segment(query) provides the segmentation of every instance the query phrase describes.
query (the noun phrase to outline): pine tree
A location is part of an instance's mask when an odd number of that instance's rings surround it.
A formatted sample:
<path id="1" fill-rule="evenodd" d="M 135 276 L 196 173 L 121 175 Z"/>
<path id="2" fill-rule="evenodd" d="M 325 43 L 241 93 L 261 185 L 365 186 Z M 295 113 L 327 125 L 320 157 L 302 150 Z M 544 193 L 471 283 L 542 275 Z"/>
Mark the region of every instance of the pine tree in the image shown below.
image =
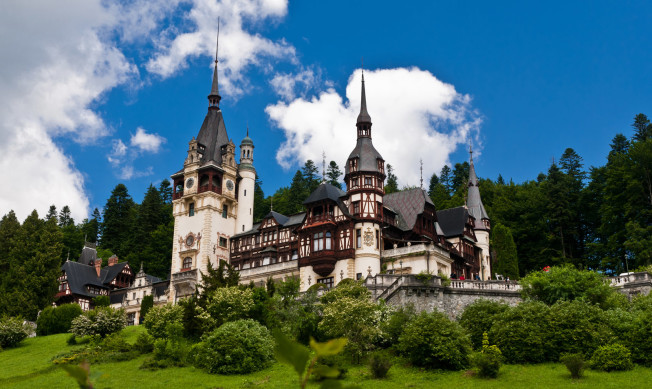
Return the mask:
<path id="1" fill-rule="evenodd" d="M 312 193 L 319 185 L 320 181 L 318 173 L 319 171 L 317 167 L 312 160 L 307 160 L 304 166 L 301 170 L 304 182 L 304 184 L 307 189 L 308 194 Z"/>
<path id="2" fill-rule="evenodd" d="M 254 221 L 258 221 L 262 219 L 269 211 L 269 200 L 265 198 L 264 192 L 262 188 L 263 181 L 257 176 L 256 176 L 254 192 Z"/>
<path id="3" fill-rule="evenodd" d="M 311 192 L 301 171 L 297 170 L 292 180 L 288 195 L 289 195 L 288 202 L 288 209 L 286 211 L 290 211 L 287 213 L 292 213 L 299 212 L 303 210 L 303 202 Z M 277 201 L 274 205 L 274 209 L 278 212 L 285 211 L 281 208 Z"/>
<path id="4" fill-rule="evenodd" d="M 466 192 L 466 187 L 469 180 L 469 171 L 470 167 L 468 162 L 464 161 L 466 162 L 460 163 L 456 163 L 453 170 L 451 182 L 452 188 L 453 191 L 457 191 L 461 189 L 462 191 Z"/>
<path id="5" fill-rule="evenodd" d="M 74 225 L 74 220 L 71 216 L 71 212 L 69 207 L 66 204 L 62 209 L 59 214 L 59 226 L 62 227 L 71 226 L 69 225 Z"/>
<path id="6" fill-rule="evenodd" d="M 165 204 L 171 204 L 172 202 L 172 195 L 173 193 L 171 184 L 169 180 L 168 179 L 164 179 L 159 186 L 158 190 L 162 199 Z"/>
<path id="7" fill-rule="evenodd" d="M 385 194 L 388 194 L 393 193 L 398 191 L 398 184 L 396 175 L 394 174 L 394 170 L 392 166 L 389 164 L 387 164 L 387 177 L 386 184 L 384 188 L 385 192 Z"/>
<path id="8" fill-rule="evenodd" d="M 58 220 L 56 205 L 51 205 L 47 214 L 45 218 L 45 220 L 56 219 Z"/>
<path id="9" fill-rule="evenodd" d="M 110 250 L 120 257 L 125 257 L 129 250 L 127 242 L 129 242 L 132 232 L 134 213 L 134 202 L 128 192 L 126 186 L 122 184 L 118 184 L 113 190 L 104 208 L 102 227 L 102 247 Z"/>
<path id="10" fill-rule="evenodd" d="M 101 216 L 99 211 L 96 207 L 92 214 L 92 218 L 83 222 L 81 228 L 87 242 L 95 243 L 98 241 L 99 229 L 101 221 Z"/>
<path id="11" fill-rule="evenodd" d="M 642 113 L 640 113 L 635 116 L 633 125 L 631 126 L 635 129 L 635 133 L 633 137 L 635 141 L 643 141 L 647 139 L 652 138 L 652 126 L 650 123 L 650 121 L 646 115 Z"/>
<path id="12" fill-rule="evenodd" d="M 517 279 L 519 275 L 519 271 L 517 251 L 512 234 L 509 228 L 499 223 L 494 226 L 492 231 L 491 244 L 494 253 L 493 272 L 510 278 L 511 279 Z"/>
<path id="13" fill-rule="evenodd" d="M 326 174 L 326 178 L 328 183 L 341 189 L 342 188 L 341 183 L 339 179 L 342 174 L 342 172 L 339 167 L 335 161 L 330 161 L 330 162 L 327 168 Z"/>
<path id="14" fill-rule="evenodd" d="M 451 174 L 451 168 L 446 165 L 444 165 L 441 170 L 439 177 L 440 182 L 444 187 L 449 194 L 450 195 L 453 191 L 453 184 Z"/>

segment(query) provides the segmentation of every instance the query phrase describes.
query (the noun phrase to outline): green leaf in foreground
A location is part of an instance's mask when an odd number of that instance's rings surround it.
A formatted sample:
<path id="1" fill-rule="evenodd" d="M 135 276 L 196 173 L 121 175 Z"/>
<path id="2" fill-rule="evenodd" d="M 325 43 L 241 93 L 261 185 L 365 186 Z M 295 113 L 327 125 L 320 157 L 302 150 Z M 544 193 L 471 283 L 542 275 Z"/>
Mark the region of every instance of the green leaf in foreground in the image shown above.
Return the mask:
<path id="1" fill-rule="evenodd" d="M 304 346 L 292 341 L 279 331 L 277 329 L 273 334 L 276 341 L 276 348 L 275 350 L 277 358 L 281 361 L 290 364 L 300 376 L 303 376 L 307 364 L 309 360 L 310 354 L 309 350 Z"/>
<path id="2" fill-rule="evenodd" d="M 316 352 L 319 357 L 323 357 L 335 355 L 342 352 L 347 342 L 346 338 L 333 339 L 323 343 L 316 342 L 311 336 L 310 343 L 311 348 Z"/>

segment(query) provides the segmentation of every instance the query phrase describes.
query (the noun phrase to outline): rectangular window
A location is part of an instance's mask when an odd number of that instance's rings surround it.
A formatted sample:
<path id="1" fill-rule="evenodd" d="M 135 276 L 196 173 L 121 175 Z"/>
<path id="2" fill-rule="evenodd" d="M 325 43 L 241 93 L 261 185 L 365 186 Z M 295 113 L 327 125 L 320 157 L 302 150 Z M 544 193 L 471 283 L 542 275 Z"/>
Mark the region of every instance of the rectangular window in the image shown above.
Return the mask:
<path id="1" fill-rule="evenodd" d="M 317 283 L 323 284 L 329 289 L 331 289 L 333 286 L 334 278 L 332 277 L 329 277 L 325 278 L 319 279 L 318 278 Z"/>
<path id="2" fill-rule="evenodd" d="M 362 278 L 362 273 L 357 273 L 356 276 L 356 280 L 361 280 Z"/>
<path id="3" fill-rule="evenodd" d="M 379 236 L 379 231 L 380 230 L 376 229 L 376 248 L 379 249 L 379 241 L 380 243 Z"/>
<path id="4" fill-rule="evenodd" d="M 361 234 L 361 229 L 356 229 L 356 248 L 360 248 L 362 247 Z"/>
<path id="5" fill-rule="evenodd" d="M 244 189 L 244 196 L 246 196 L 246 189 Z"/>
<path id="6" fill-rule="evenodd" d="M 293 260 L 297 260 L 298 258 L 298 251 L 296 250 L 292 250 L 292 254 L 291 259 Z"/>
<path id="7" fill-rule="evenodd" d="M 355 215 L 360 214 L 360 202 L 358 201 L 352 203 L 352 213 Z"/>
<path id="8" fill-rule="evenodd" d="M 220 237 L 219 240 L 219 245 L 222 247 L 227 247 L 227 243 L 228 243 L 226 238 L 222 237 Z"/>
<path id="9" fill-rule="evenodd" d="M 324 250 L 323 249 L 323 232 L 319 232 L 321 233 L 315 233 L 313 236 L 313 251 L 315 252 Z"/>
<path id="10" fill-rule="evenodd" d="M 228 205 L 223 205 L 222 213 L 222 217 L 225 218 L 227 218 L 228 212 Z"/>
<path id="11" fill-rule="evenodd" d="M 194 216 L 195 212 L 195 207 L 194 203 L 190 203 L 189 206 L 189 215 L 190 217 Z"/>
<path id="12" fill-rule="evenodd" d="M 365 186 L 372 186 L 373 184 L 373 179 L 370 177 L 366 177 L 365 176 L 364 181 Z"/>
<path id="13" fill-rule="evenodd" d="M 351 184 L 352 188 L 357 188 L 358 186 L 358 178 L 354 178 L 351 180 Z"/>

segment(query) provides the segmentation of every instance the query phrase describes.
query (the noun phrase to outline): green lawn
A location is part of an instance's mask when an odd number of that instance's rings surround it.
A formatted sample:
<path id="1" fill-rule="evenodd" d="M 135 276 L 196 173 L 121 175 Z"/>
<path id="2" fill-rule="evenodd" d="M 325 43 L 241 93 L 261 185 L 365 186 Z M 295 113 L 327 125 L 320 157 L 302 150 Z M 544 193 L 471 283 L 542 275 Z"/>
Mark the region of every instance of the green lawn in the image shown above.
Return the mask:
<path id="1" fill-rule="evenodd" d="M 632 371 L 621 373 L 606 373 L 587 371 L 585 378 L 577 381 L 571 380 L 564 366 L 560 364 L 544 364 L 540 365 L 509 365 L 502 368 L 498 379 L 486 380 L 466 376 L 465 372 L 431 372 L 400 365 L 393 366 L 386 380 L 373 380 L 365 367 L 350 368 L 346 379 L 346 383 L 354 383 L 364 388 L 430 388 L 442 385 L 455 388 L 559 388 L 563 387 L 584 388 L 648 388 L 652 386 L 652 369 L 639 367 Z M 296 387 L 297 378 L 293 369 L 281 364 L 275 364 L 266 370 L 244 376 L 228 376 L 212 375 L 194 368 L 172 368 L 156 371 L 146 371 L 138 369 L 144 357 L 125 362 L 100 364 L 91 367 L 95 388 L 159 388 L 170 389 L 180 387 L 203 388 L 281 388 Z M 55 355 L 73 348 L 66 344 L 67 334 L 27 339 L 17 348 L 0 351 L 0 388 L 75 388 L 74 382 L 59 368 L 51 364 L 50 360 Z M 142 328 L 130 327 L 125 330 L 128 341 L 133 342 Z"/>

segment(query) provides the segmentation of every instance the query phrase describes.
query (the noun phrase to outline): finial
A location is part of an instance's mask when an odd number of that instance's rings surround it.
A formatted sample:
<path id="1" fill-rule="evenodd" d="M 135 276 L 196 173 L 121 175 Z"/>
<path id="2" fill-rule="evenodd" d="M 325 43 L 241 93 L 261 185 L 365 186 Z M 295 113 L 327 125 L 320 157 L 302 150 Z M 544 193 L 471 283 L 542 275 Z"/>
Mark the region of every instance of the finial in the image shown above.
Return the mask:
<path id="1" fill-rule="evenodd" d="M 70 249 L 68 249 L 67 260 L 68 261 L 69 261 Z"/>
<path id="2" fill-rule="evenodd" d="M 371 118 L 367 111 L 366 95 L 365 88 L 364 73 L 364 69 L 362 69 L 361 100 L 360 112 L 357 119 L 357 123 L 371 123 Z M 364 136 L 370 136 L 370 128 L 367 128 Z M 359 136 L 361 135 L 359 130 Z"/>
<path id="3" fill-rule="evenodd" d="M 362 82 L 364 82 L 364 59 L 365 58 L 361 57 L 361 66 L 362 78 Z"/>
<path id="4" fill-rule="evenodd" d="M 424 160 L 420 159 L 420 186 L 422 190 L 423 188 L 423 161 Z"/>
<path id="5" fill-rule="evenodd" d="M 247 119 L 246 132 L 246 136 L 249 137 L 248 120 Z"/>
<path id="6" fill-rule="evenodd" d="M 322 182 L 325 183 L 326 181 L 326 155 L 324 151 L 322 153 Z"/>
<path id="7" fill-rule="evenodd" d="M 273 212 L 273 195 L 270 199 L 270 212 Z"/>
<path id="8" fill-rule="evenodd" d="M 219 34 L 220 22 L 218 17 L 218 25 L 216 43 L 216 47 L 214 71 L 212 84 L 211 91 L 210 95 L 208 96 L 209 102 L 209 107 L 215 108 L 219 109 L 219 105 L 221 98 L 219 93 L 218 76 L 218 64 Z"/>

